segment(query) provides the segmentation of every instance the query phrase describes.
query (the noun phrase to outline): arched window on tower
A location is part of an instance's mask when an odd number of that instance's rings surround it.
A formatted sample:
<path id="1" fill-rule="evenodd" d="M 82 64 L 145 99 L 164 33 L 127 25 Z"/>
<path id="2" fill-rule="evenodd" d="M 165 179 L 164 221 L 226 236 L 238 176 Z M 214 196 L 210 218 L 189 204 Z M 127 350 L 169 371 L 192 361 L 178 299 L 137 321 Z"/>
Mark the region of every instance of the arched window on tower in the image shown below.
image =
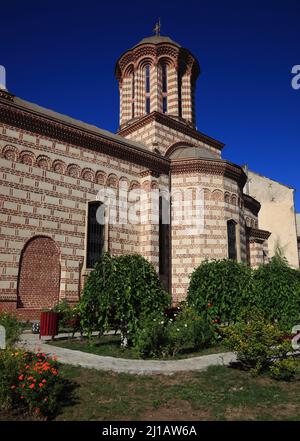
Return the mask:
<path id="1" fill-rule="evenodd" d="M 236 233 L 236 222 L 233 220 L 228 220 L 227 223 L 227 231 L 228 251 L 228 258 L 233 260 L 237 260 L 237 252 Z"/>
<path id="2" fill-rule="evenodd" d="M 168 71 L 167 64 L 163 64 L 162 67 L 162 91 L 163 109 L 163 113 L 167 113 L 168 109 L 167 95 L 168 89 L 168 82 L 167 77 Z"/>
<path id="3" fill-rule="evenodd" d="M 150 65 L 146 65 L 145 68 L 145 107 L 146 113 L 150 113 Z"/>

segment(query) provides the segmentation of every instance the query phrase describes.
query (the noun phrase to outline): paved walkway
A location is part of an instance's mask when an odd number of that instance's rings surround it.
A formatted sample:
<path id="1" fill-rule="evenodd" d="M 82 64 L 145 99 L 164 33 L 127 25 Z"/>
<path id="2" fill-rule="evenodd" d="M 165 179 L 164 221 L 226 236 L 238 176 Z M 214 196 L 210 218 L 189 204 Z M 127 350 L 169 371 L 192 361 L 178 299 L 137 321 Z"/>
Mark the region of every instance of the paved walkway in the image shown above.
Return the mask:
<path id="1" fill-rule="evenodd" d="M 204 370 L 213 365 L 227 365 L 236 359 L 234 354 L 229 352 L 201 356 L 178 360 L 168 360 L 164 361 L 156 360 L 132 360 L 92 354 L 80 351 L 63 348 L 56 346 L 48 345 L 45 339 L 39 340 L 39 336 L 29 333 L 23 333 L 21 339 L 21 344 L 27 349 L 37 352 L 44 352 L 50 355 L 56 355 L 59 362 L 76 366 L 120 373 L 141 374 L 163 374 L 170 375 L 182 371 L 199 371 Z M 62 333 L 59 337 L 64 337 Z"/>

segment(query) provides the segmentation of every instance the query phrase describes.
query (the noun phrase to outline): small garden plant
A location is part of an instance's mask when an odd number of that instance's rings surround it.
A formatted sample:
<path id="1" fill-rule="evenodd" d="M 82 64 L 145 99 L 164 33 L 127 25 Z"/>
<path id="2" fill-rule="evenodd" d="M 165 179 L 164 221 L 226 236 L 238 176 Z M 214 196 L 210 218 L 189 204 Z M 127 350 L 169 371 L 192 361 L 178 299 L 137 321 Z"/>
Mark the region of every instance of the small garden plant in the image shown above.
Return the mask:
<path id="1" fill-rule="evenodd" d="M 59 365 L 54 357 L 50 357 L 43 353 L 34 354 L 30 352 L 10 348 L 0 351 L 0 406 L 5 409 L 12 409 L 21 411 L 37 417 L 48 418 L 52 416 L 57 412 L 61 405 L 63 397 L 67 387 L 67 382 L 61 377 Z"/>
<path id="2" fill-rule="evenodd" d="M 291 339 L 286 339 L 285 333 L 279 329 L 277 325 L 265 319 L 264 315 L 256 308 L 248 311 L 247 318 L 246 316 L 240 321 L 227 327 L 223 330 L 224 336 L 224 343 L 228 348 L 236 353 L 238 362 L 243 369 L 250 370 L 252 375 L 258 375 L 264 372 L 269 372 L 274 378 L 279 379 L 292 380 L 296 371 L 296 364 L 293 358 L 293 349 L 291 343 Z"/>

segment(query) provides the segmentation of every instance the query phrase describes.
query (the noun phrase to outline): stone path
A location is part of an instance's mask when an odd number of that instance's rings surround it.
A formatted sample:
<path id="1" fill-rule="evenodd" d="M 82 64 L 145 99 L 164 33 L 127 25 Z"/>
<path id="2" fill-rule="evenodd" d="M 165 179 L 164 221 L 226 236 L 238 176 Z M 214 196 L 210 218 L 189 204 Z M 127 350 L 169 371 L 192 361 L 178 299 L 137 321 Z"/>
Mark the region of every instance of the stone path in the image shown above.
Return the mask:
<path id="1" fill-rule="evenodd" d="M 158 360 L 133 360 L 103 356 L 88 353 L 45 344 L 45 339 L 39 340 L 39 336 L 29 333 L 23 333 L 21 339 L 21 345 L 25 348 L 37 352 L 41 351 L 51 355 L 56 355 L 59 362 L 66 364 L 99 370 L 110 371 L 120 373 L 141 374 L 145 375 L 150 374 L 163 374 L 170 375 L 182 371 L 199 371 L 204 370 L 213 365 L 227 365 L 236 360 L 235 355 L 230 352 L 206 355 L 187 359 L 162 361 Z M 60 333 L 59 337 L 65 336 Z"/>

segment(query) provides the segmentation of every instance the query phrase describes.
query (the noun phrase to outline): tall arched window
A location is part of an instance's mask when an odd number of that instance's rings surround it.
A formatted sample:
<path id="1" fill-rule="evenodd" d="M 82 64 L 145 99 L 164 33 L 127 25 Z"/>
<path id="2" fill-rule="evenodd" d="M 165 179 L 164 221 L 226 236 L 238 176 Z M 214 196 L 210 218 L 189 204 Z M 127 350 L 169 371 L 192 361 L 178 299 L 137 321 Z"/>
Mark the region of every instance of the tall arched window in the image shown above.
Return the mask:
<path id="1" fill-rule="evenodd" d="M 150 65 L 146 65 L 145 68 L 145 97 L 146 95 L 145 103 L 145 107 L 146 113 L 150 113 Z"/>
<path id="2" fill-rule="evenodd" d="M 227 223 L 227 230 L 228 250 L 228 258 L 233 260 L 237 260 L 237 253 L 236 234 L 236 222 L 233 220 L 228 220 Z"/>
<path id="3" fill-rule="evenodd" d="M 96 213 L 102 204 L 103 203 L 96 201 L 94 202 L 89 202 L 88 207 L 87 230 L 87 262 L 86 264 L 87 268 L 93 268 L 95 264 L 100 258 L 103 252 L 104 248 L 104 230 L 103 219 L 99 219 L 99 217 L 103 216 L 103 212 Z"/>
<path id="4" fill-rule="evenodd" d="M 167 79 L 168 69 L 166 64 L 163 64 L 162 67 L 162 88 L 163 98 L 162 96 L 163 104 L 163 113 L 167 113 L 167 105 L 168 105 L 167 101 L 168 83 Z"/>

